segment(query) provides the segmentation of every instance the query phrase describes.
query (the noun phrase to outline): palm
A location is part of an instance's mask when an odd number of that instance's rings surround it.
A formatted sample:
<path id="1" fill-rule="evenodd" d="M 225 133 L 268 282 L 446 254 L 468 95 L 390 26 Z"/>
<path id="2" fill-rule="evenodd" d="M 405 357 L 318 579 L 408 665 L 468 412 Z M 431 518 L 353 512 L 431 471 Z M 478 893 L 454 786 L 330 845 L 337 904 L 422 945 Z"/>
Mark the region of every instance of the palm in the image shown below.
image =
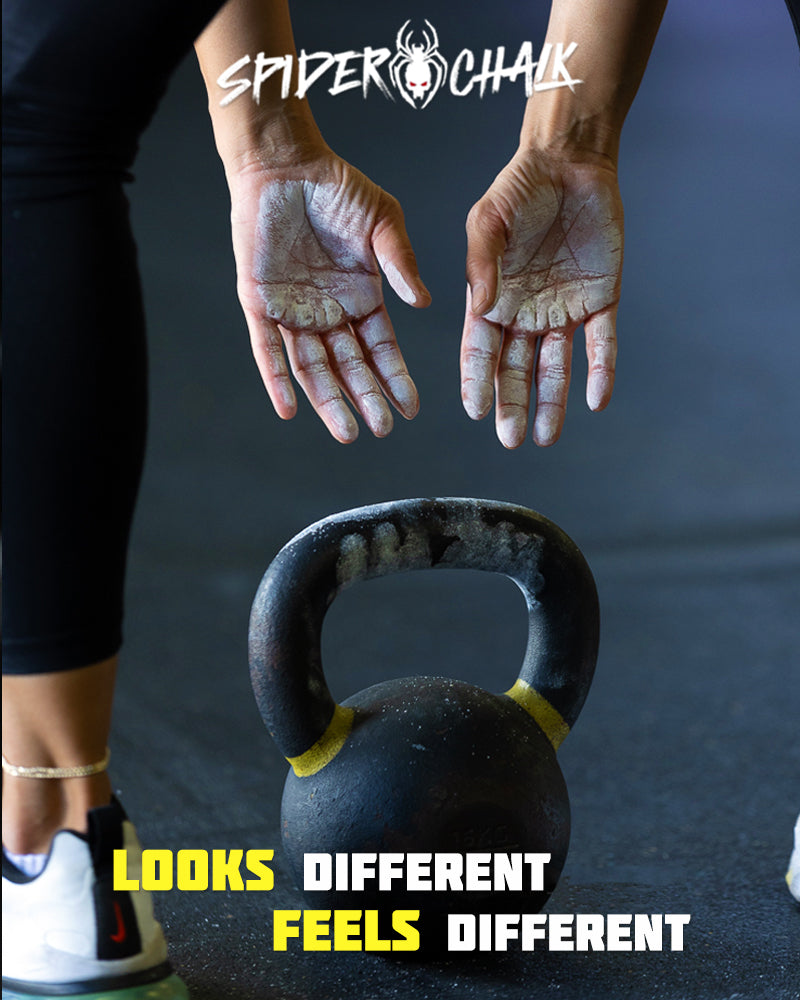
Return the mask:
<path id="1" fill-rule="evenodd" d="M 232 178 L 232 217 L 239 295 L 249 327 L 253 350 L 262 378 L 279 415 L 289 419 L 297 410 L 288 366 L 331 433 L 340 441 L 353 441 L 359 430 L 344 397 L 351 401 L 374 434 L 382 437 L 393 427 L 387 400 L 408 419 L 418 410 L 417 393 L 400 352 L 383 299 L 381 268 L 396 292 L 411 305 L 426 306 L 430 297 L 421 282 L 397 202 L 360 173 L 330 153 L 308 164 L 282 173 L 253 171 Z"/>
<path id="2" fill-rule="evenodd" d="M 615 320 L 621 277 L 623 238 L 622 207 L 614 173 L 597 165 L 566 164 L 519 154 L 501 173 L 468 217 L 468 275 L 471 289 L 462 342 L 462 397 L 468 414 L 478 420 L 487 414 L 495 397 L 497 434 L 507 447 L 517 447 L 524 440 L 533 386 L 535 390 L 534 440 L 545 446 L 557 440 L 563 424 L 570 378 L 572 340 L 577 328 L 584 323 L 589 364 L 587 400 L 593 409 L 602 409 L 611 397 L 616 349 Z"/>
<path id="3" fill-rule="evenodd" d="M 502 263 L 501 296 L 486 317 L 508 328 L 539 335 L 554 329 L 573 329 L 595 313 L 617 302 L 622 260 L 622 231 L 620 206 L 608 191 L 582 183 L 558 185 L 548 178 L 537 178 L 534 182 L 535 199 L 525 204 L 507 202 L 512 211 L 508 224 L 509 239 Z"/>
<path id="4" fill-rule="evenodd" d="M 290 180 L 272 184 L 263 190 L 259 204 L 254 280 L 268 316 L 291 329 L 323 332 L 373 313 L 383 302 L 380 273 L 370 241 L 375 212 L 374 206 L 360 203 L 332 184 L 316 184 L 310 181 Z"/>

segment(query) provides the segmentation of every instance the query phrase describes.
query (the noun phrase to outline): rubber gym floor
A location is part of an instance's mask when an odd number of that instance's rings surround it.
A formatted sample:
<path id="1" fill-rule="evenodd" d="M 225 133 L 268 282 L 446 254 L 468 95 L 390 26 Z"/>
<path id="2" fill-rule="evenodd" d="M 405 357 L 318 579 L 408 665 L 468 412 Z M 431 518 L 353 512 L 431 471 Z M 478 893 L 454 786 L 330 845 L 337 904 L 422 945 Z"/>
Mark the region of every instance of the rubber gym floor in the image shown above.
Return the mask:
<path id="1" fill-rule="evenodd" d="M 564 435 L 553 449 L 502 450 L 489 420 L 473 425 L 459 405 L 457 364 L 464 292 L 464 216 L 515 149 L 523 103 L 520 84 L 458 98 L 443 90 L 424 111 L 356 90 L 332 96 L 323 80 L 309 94 L 319 123 L 331 146 L 399 198 L 434 305 L 418 313 L 388 294 L 390 313 L 423 401 L 417 420 L 398 423 L 389 439 L 337 446 L 303 401 L 297 419 L 285 425 L 273 414 L 256 374 L 235 293 L 225 181 L 212 144 L 200 74 L 190 61 L 179 71 L 145 140 L 130 191 L 148 307 L 152 364 L 150 445 L 131 554 L 125 646 L 112 745 L 114 779 L 148 849 L 276 849 L 273 892 L 162 892 L 156 900 L 176 965 L 196 1000 L 365 1000 L 443 998 L 657 998 L 661 1000 L 790 1000 L 800 989 L 800 916 L 782 881 L 800 800 L 798 582 L 800 574 L 799 213 L 800 61 L 788 14 L 781 1 L 702 4 L 672 0 L 623 138 L 620 170 L 627 234 L 617 387 L 609 410 L 592 416 L 583 405 L 582 337 L 577 338 L 573 388 Z M 304 907 L 280 855 L 279 806 L 286 766 L 262 725 L 249 686 L 246 646 L 249 605 L 268 562 L 292 535 L 327 514 L 368 503 L 412 496 L 471 496 L 513 501 L 541 511 L 574 537 L 593 569 L 601 600 L 602 636 L 596 678 L 581 717 L 559 753 L 572 800 L 572 841 L 563 876 L 547 908 L 551 913 L 690 913 L 683 951 L 488 953 L 430 963 L 390 961 L 374 954 L 272 949 L 272 911 Z M 524 603 L 510 580 L 485 574 L 444 572 L 390 577 L 351 589 L 336 602 L 326 622 L 323 660 L 337 699 L 385 678 L 423 673 L 457 676 L 502 691 L 514 681 L 526 639 Z M 431 20 L 445 56 L 504 45 L 510 59 L 523 39 L 542 40 L 548 4 L 513 2 L 457 9 L 441 0 L 385 5 L 295 3 L 298 48 L 334 52 L 393 45 L 402 22 Z"/>

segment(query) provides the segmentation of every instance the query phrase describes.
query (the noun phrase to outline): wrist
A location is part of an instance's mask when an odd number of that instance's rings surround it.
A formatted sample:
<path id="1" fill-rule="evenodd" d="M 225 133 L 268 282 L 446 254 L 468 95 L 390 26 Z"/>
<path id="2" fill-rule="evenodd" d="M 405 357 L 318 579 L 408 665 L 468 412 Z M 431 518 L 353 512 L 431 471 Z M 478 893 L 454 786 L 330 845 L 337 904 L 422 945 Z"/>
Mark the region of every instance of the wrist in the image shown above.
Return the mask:
<path id="1" fill-rule="evenodd" d="M 210 109 L 216 145 L 227 175 L 255 169 L 278 169 L 303 163 L 317 158 L 328 150 L 306 101 L 291 97 L 267 106 L 260 106 L 242 97 L 240 104 Z"/>
<path id="2" fill-rule="evenodd" d="M 544 153 L 555 159 L 602 164 L 616 169 L 622 123 L 606 110 L 594 108 L 571 92 L 535 94 L 528 100 L 520 136 L 520 149 L 524 152 Z"/>

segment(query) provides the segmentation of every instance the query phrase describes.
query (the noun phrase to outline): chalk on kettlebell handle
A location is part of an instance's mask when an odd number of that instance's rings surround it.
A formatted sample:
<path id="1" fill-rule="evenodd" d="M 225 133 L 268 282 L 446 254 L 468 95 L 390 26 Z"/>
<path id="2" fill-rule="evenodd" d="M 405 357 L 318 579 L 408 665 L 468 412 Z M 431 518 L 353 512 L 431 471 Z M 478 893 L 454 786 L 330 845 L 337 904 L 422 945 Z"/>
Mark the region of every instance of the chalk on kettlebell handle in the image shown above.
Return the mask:
<path id="1" fill-rule="evenodd" d="M 528 509 L 507 503 L 463 498 L 409 499 L 365 507 L 330 516 L 301 532 L 278 553 L 263 578 L 251 611 L 249 651 L 252 686 L 265 725 L 291 766 L 281 802 L 283 847 L 295 882 L 302 888 L 305 856 L 431 855 L 431 866 L 478 852 L 491 855 L 550 856 L 541 880 L 498 892 L 494 882 L 462 883 L 459 890 L 394 878 L 383 891 L 378 878 L 362 880 L 357 891 L 337 880 L 308 894 L 315 907 L 421 911 L 421 942 L 434 948 L 444 940 L 447 912 L 538 912 L 555 888 L 566 858 L 570 829 L 569 796 L 555 752 L 581 711 L 594 672 L 599 636 L 598 600 L 592 575 L 578 548 L 552 521 Z M 498 694 L 449 678 L 418 676 L 379 683 L 337 704 L 326 685 L 321 656 L 322 620 L 338 592 L 355 582 L 404 571 L 436 568 L 481 570 L 508 575 L 522 590 L 528 606 L 528 643 L 518 678 L 505 693 Z"/>

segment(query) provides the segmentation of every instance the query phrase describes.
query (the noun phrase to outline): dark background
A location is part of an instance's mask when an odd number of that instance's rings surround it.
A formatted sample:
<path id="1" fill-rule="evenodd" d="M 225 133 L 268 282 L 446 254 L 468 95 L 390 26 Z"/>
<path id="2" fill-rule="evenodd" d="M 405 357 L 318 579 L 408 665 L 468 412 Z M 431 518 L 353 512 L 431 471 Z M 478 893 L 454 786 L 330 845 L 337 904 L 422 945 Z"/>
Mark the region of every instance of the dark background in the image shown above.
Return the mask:
<path id="1" fill-rule="evenodd" d="M 464 216 L 515 149 L 524 100 L 521 87 L 506 83 L 497 96 L 455 98 L 442 91 L 424 112 L 357 92 L 330 98 L 319 83 L 310 96 L 327 142 L 399 198 L 434 305 L 418 313 L 387 293 L 391 315 L 423 401 L 415 422 L 398 421 L 390 438 L 337 445 L 302 399 L 298 418 L 285 425 L 274 415 L 258 379 L 235 294 L 226 187 L 208 125 L 203 84 L 191 60 L 178 74 L 143 145 L 131 194 L 149 317 L 152 371 L 150 447 L 131 556 L 126 639 L 113 742 L 115 780 L 148 848 L 279 848 L 279 798 L 286 767 L 262 726 L 249 687 L 245 641 L 250 602 L 268 561 L 295 532 L 328 513 L 367 503 L 410 496 L 475 496 L 522 502 L 554 519 L 579 543 L 596 575 L 604 629 L 596 679 L 581 719 L 559 753 L 573 805 L 573 845 L 550 912 L 692 913 L 683 953 L 501 955 L 470 962 L 399 966 L 374 956 L 271 951 L 271 910 L 303 906 L 279 860 L 274 893 L 168 893 L 157 899 L 176 965 L 198 1000 L 468 997 L 796 998 L 800 917 L 782 883 L 800 799 L 798 609 L 800 557 L 800 404 L 798 400 L 800 69 L 790 19 L 780 0 L 702 4 L 672 0 L 623 139 L 620 168 L 627 234 L 617 387 L 610 409 L 597 416 L 585 410 L 583 340 L 578 338 L 570 408 L 562 441 L 552 449 L 503 450 L 489 420 L 473 425 L 460 406 L 457 367 L 464 292 Z M 515 678 L 525 641 L 524 604 L 510 581 L 466 572 L 386 578 L 349 591 L 335 603 L 325 630 L 325 662 L 333 694 L 340 698 L 382 678 L 418 673 L 454 675 L 503 691 Z M 504 44 L 512 57 L 523 38 L 541 43 L 549 4 L 513 1 L 470 8 L 437 0 L 388 5 L 314 2 L 293 3 L 298 48 L 333 51 L 392 45 L 405 19 L 433 21 L 445 55 Z"/>

